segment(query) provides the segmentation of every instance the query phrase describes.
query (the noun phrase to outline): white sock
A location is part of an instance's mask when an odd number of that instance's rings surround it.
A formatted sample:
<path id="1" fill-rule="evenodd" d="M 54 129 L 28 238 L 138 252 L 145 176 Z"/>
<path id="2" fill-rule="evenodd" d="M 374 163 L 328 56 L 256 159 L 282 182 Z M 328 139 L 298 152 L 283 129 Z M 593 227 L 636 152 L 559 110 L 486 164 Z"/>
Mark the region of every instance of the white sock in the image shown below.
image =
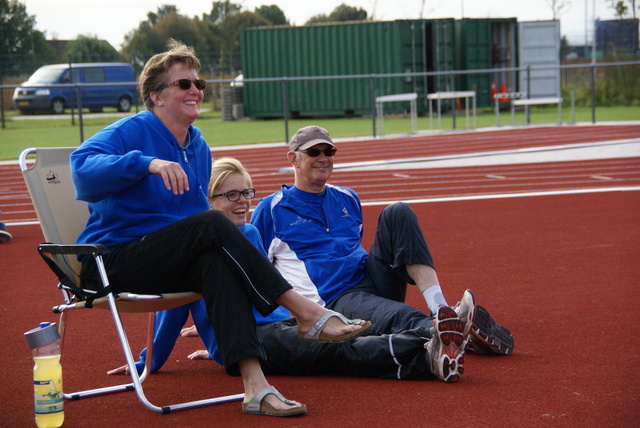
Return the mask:
<path id="1" fill-rule="evenodd" d="M 430 287 L 422 293 L 429 308 L 432 314 L 435 314 L 440 306 L 448 306 L 442 292 L 440 285 L 435 285 Z"/>

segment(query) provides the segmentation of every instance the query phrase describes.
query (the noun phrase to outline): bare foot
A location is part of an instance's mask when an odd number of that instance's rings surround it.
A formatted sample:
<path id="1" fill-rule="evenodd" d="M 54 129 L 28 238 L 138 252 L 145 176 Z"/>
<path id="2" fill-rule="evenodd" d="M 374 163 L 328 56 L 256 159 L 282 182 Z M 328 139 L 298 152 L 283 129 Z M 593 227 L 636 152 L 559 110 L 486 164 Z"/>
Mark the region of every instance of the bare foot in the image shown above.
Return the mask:
<path id="1" fill-rule="evenodd" d="M 187 358 L 191 360 L 206 359 L 211 359 L 207 350 L 199 350 L 187 356 L 189 357 Z"/>
<path id="2" fill-rule="evenodd" d="M 189 327 L 181 329 L 180 335 L 183 337 L 197 337 L 198 335 L 195 325 Z"/>

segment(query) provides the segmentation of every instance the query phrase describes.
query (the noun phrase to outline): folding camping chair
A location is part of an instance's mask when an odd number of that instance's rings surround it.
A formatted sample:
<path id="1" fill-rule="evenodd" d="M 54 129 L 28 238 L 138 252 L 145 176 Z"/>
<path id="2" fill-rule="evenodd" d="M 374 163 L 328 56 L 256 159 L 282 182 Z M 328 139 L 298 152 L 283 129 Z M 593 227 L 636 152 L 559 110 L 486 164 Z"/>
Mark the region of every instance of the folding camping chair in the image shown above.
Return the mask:
<path id="1" fill-rule="evenodd" d="M 64 398 L 69 400 L 117 392 L 135 390 L 140 401 L 149 410 L 164 414 L 177 410 L 229 402 L 243 399 L 245 394 L 238 394 L 176 404 L 159 407 L 149 402 L 144 393 L 142 383 L 149 373 L 152 359 L 155 312 L 179 306 L 201 298 L 200 294 L 190 292 L 155 295 L 145 295 L 123 292 L 118 294 L 111 291 L 102 256 L 108 252 L 107 248 L 99 244 L 75 244 L 76 238 L 85 226 L 88 218 L 88 208 L 86 202 L 76 200 L 69 165 L 70 154 L 75 148 L 32 148 L 24 150 L 19 157 L 19 163 L 41 226 L 46 242 L 38 246 L 38 251 L 59 279 L 58 287 L 62 290 L 65 303 L 54 307 L 53 311 L 60 314 L 59 331 L 63 342 L 67 315 L 75 309 L 101 308 L 110 310 L 133 382 L 123 384 L 64 394 Z M 124 312 L 149 312 L 149 321 L 146 362 L 143 373 L 138 375 L 129 343 L 120 316 Z M 98 292 L 82 289 L 79 278 L 80 264 L 77 260 L 78 253 L 95 258 L 104 288 Z M 34 153 L 36 157 L 33 165 L 27 165 L 27 158 Z"/>

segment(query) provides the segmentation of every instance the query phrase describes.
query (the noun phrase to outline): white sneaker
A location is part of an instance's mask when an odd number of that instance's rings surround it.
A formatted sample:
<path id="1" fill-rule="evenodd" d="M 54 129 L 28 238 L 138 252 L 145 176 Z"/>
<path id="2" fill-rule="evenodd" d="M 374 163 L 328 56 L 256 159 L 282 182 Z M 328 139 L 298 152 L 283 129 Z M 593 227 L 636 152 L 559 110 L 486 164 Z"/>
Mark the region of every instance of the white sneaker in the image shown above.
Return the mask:
<path id="1" fill-rule="evenodd" d="M 472 329 L 476 316 L 476 307 L 474 294 L 471 290 L 467 289 L 464 293 L 462 299 L 457 304 L 454 309 L 458 317 L 464 325 L 463 335 L 466 342 Z"/>
<path id="2" fill-rule="evenodd" d="M 440 379 L 447 383 L 457 382 L 464 370 L 464 347 L 466 343 L 463 333 L 466 326 L 457 316 L 456 312 L 450 307 L 443 306 L 438 309 L 434 322 L 435 331 L 431 340 L 424 345 L 429 357 L 432 373 Z"/>

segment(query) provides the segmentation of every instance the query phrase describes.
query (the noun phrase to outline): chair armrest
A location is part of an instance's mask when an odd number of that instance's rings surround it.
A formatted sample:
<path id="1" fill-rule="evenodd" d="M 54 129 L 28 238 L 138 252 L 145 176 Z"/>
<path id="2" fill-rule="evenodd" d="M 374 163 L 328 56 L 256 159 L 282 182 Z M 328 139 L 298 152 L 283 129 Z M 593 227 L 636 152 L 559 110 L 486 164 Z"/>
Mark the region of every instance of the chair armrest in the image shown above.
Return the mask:
<path id="1" fill-rule="evenodd" d="M 110 253 L 110 250 L 102 244 L 61 244 L 43 243 L 38 246 L 38 251 L 42 253 L 55 254 L 66 254 L 89 255 L 104 255 Z"/>

